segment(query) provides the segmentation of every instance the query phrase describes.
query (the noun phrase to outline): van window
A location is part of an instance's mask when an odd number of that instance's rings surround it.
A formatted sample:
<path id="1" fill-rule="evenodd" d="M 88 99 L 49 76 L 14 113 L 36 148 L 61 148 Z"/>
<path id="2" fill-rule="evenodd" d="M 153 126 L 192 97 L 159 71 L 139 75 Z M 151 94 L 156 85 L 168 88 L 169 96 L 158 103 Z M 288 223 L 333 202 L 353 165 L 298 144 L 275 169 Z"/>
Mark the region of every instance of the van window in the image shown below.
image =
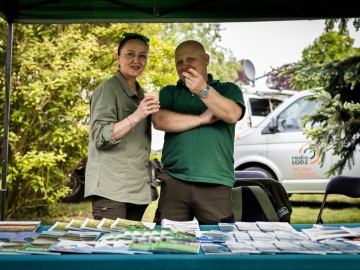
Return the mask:
<path id="1" fill-rule="evenodd" d="M 283 101 L 284 100 L 273 99 L 269 100 L 271 101 L 271 105 L 272 109 L 273 110 L 280 105 Z"/>
<path id="2" fill-rule="evenodd" d="M 251 115 L 254 116 L 265 116 L 272 111 L 271 110 L 271 109 L 269 100 L 267 99 L 249 98 L 250 105 L 251 109 Z"/>
<path id="3" fill-rule="evenodd" d="M 300 99 L 293 103 L 288 107 L 281 113 L 279 114 L 278 119 L 278 132 L 298 132 L 303 130 L 302 117 L 305 114 L 311 114 L 316 111 L 316 107 L 317 101 L 310 101 L 305 97 Z"/>

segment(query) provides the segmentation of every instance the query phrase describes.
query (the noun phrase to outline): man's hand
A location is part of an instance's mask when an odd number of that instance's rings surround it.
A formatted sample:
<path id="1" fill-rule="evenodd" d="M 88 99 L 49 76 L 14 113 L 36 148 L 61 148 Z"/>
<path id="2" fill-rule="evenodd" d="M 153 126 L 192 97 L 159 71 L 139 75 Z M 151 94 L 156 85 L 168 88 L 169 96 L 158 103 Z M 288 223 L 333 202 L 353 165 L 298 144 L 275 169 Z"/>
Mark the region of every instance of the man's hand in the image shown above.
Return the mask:
<path id="1" fill-rule="evenodd" d="M 205 88 L 207 84 L 206 83 L 202 75 L 192 68 L 189 68 L 187 71 L 182 73 L 182 74 L 185 78 L 185 82 L 186 86 L 190 89 L 191 92 L 197 95 L 198 95 L 201 90 Z"/>
<path id="2" fill-rule="evenodd" d="M 201 125 L 205 125 L 210 124 L 218 120 L 220 120 L 208 109 L 200 115 L 201 123 Z"/>

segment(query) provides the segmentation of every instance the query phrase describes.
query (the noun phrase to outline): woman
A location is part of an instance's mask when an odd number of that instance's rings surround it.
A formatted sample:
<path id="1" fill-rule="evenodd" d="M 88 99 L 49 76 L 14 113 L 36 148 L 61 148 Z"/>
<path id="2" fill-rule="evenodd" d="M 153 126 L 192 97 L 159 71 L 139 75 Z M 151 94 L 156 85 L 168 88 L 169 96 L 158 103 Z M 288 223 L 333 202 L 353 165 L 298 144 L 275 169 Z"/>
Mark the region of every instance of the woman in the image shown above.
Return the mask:
<path id="1" fill-rule="evenodd" d="M 114 76 L 101 83 L 92 95 L 90 103 L 90 127 L 88 160 L 86 168 L 85 187 L 85 197 L 91 197 L 93 214 L 94 218 L 99 220 L 103 218 L 114 219 L 119 218 L 140 221 L 148 205 L 151 201 L 151 192 L 150 188 L 151 176 L 151 169 L 149 165 L 149 158 L 151 147 L 151 114 L 159 111 L 159 101 L 151 97 L 144 97 L 144 92 L 137 81 L 137 77 L 141 75 L 147 64 L 149 48 L 149 39 L 142 35 L 127 32 L 119 44 L 117 58 L 118 70 Z"/>

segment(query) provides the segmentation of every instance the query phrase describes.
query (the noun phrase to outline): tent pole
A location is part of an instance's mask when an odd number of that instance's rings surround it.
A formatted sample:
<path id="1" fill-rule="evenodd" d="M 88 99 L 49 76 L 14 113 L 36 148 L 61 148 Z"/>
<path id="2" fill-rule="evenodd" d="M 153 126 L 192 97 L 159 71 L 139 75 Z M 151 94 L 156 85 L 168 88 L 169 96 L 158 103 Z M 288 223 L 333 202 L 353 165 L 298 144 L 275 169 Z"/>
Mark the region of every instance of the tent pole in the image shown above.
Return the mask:
<path id="1" fill-rule="evenodd" d="M 8 25 L 7 50 L 6 64 L 5 83 L 6 81 L 4 112 L 4 134 L 2 152 L 2 170 L 1 201 L 1 221 L 5 221 L 6 203 L 6 197 L 7 189 L 6 185 L 8 168 L 8 164 L 9 132 L 10 107 L 10 96 L 11 78 L 12 58 L 13 36 L 13 24 L 11 21 Z"/>

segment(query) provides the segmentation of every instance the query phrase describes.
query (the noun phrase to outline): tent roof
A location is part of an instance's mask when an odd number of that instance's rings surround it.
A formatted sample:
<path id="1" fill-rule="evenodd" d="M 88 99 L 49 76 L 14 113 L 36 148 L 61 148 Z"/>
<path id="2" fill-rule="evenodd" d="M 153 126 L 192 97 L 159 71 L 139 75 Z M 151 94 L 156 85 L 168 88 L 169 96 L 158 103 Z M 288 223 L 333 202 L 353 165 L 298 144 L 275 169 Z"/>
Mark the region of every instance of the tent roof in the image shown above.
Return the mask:
<path id="1" fill-rule="evenodd" d="M 295 20 L 341 18 L 354 18 L 360 16 L 360 1 L 352 0 L 344 0 L 337 2 L 326 0 L 213 0 L 0 0 L 0 16 L 10 23 L 86 23 L 109 22 L 212 22 L 270 21 L 281 20 Z"/>

